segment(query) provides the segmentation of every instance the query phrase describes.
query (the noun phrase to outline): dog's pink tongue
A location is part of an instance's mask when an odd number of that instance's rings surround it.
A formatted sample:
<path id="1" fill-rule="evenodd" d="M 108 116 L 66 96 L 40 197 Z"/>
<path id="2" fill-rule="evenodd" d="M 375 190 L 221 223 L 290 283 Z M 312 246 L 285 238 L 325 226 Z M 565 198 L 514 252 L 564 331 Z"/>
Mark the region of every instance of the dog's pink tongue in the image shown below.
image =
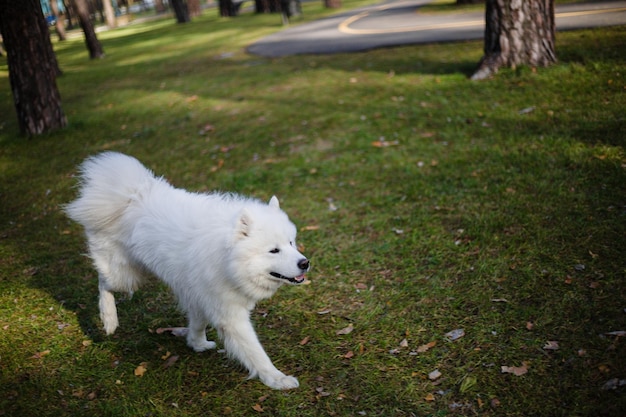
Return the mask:
<path id="1" fill-rule="evenodd" d="M 295 277 L 294 280 L 299 283 L 304 281 L 305 279 L 305 274 L 301 274 L 303 275 L 297 276 Z"/>

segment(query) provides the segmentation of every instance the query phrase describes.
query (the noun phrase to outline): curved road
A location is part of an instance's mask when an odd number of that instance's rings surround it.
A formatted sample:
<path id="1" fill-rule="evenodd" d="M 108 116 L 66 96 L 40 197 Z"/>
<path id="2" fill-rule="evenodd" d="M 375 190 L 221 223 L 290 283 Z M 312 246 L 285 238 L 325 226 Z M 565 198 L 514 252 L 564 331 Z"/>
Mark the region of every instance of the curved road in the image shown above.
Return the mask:
<path id="1" fill-rule="evenodd" d="M 383 4 L 353 10 L 313 22 L 291 27 L 271 35 L 247 47 L 249 53 L 267 57 L 276 57 L 301 54 L 326 54 L 365 51 L 376 48 L 424 43 L 482 39 L 485 25 L 484 12 L 427 14 L 420 13 L 420 7 L 432 0 L 392 0 Z M 626 24 L 626 1 L 608 1 L 603 2 L 556 5 L 555 13 L 556 27 L 559 31 L 583 28 Z"/>

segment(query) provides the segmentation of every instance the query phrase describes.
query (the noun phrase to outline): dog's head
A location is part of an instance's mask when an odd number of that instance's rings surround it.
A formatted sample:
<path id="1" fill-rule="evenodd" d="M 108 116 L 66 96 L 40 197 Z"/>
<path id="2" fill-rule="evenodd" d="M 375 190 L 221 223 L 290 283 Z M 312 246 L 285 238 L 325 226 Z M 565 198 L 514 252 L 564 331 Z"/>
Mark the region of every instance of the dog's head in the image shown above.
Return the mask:
<path id="1" fill-rule="evenodd" d="M 244 208 L 237 216 L 233 249 L 233 259 L 231 259 L 231 273 L 235 272 L 240 285 L 257 294 L 259 299 L 269 297 L 281 285 L 285 283 L 297 285 L 305 282 L 305 274 L 310 268 L 309 260 L 298 250 L 296 243 L 296 228 L 285 213 L 280 209 L 278 199 L 273 196 L 268 205 L 261 204 Z"/>

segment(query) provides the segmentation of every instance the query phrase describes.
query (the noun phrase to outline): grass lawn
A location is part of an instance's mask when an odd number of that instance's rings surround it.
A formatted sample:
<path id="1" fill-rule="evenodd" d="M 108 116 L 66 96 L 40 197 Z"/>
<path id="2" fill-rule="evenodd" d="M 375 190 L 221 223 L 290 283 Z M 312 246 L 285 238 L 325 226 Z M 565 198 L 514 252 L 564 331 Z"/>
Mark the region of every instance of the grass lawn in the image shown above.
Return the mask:
<path id="1" fill-rule="evenodd" d="M 70 127 L 54 133 L 29 139 L 19 136 L 5 58 L 0 56 L 0 312 L 0 415 L 11 416 L 447 416 L 623 416 L 626 404 L 626 345 L 621 332 L 626 331 L 626 55 L 626 27 L 558 33 L 558 64 L 546 69 L 503 70 L 492 80 L 478 83 L 467 80 L 482 54 L 482 42 L 412 46 L 354 54 L 266 59 L 244 53 L 245 45 L 280 28 L 280 16 L 244 14 L 234 19 L 219 19 L 212 10 L 189 24 L 178 25 L 171 19 L 136 24 L 99 34 L 107 58 L 90 61 L 82 38 L 54 44 L 64 75 L 57 80 Z M 75 167 L 87 156 L 107 149 L 131 154 L 177 186 L 197 191 L 230 190 L 267 200 L 275 193 L 299 229 L 299 242 L 313 263 L 309 285 L 282 288 L 273 298 L 258 305 L 252 314 L 260 339 L 278 368 L 299 378 L 301 388 L 284 392 L 271 390 L 246 374 L 220 350 L 199 354 L 186 347 L 184 340 L 156 330 L 186 323 L 167 289 L 155 281 L 118 305 L 121 328 L 111 338 L 102 334 L 97 308 L 97 276 L 86 256 L 82 229 L 65 217 L 60 207 L 75 198 Z M 305 3 L 306 19 L 324 14 L 319 4 Z"/>

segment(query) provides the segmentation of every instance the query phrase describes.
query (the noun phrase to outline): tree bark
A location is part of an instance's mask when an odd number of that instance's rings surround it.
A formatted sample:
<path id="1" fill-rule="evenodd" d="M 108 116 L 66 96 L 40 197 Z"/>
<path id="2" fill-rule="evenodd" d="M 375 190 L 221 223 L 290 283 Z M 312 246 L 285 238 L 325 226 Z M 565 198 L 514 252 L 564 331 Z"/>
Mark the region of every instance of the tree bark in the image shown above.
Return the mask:
<path id="1" fill-rule="evenodd" d="M 191 18 L 198 17 L 200 16 L 202 11 L 199 0 L 187 0 L 187 4 L 190 17 Z"/>
<path id="2" fill-rule="evenodd" d="M 91 59 L 100 58 L 104 57 L 104 51 L 96 35 L 93 23 L 92 23 L 87 2 L 84 0 L 72 0 L 76 13 L 78 16 L 79 22 L 85 36 L 85 40 L 89 54 Z"/>
<path id="3" fill-rule="evenodd" d="M 555 51 L 554 0 L 486 0 L 486 26 L 484 40 L 484 54 L 475 73 L 471 78 L 475 81 L 488 78 L 495 74 L 502 66 L 514 68 L 520 65 L 528 65 L 534 67 L 540 67 L 547 66 L 557 61 Z"/>
<path id="4" fill-rule="evenodd" d="M 117 27 L 117 21 L 111 0 L 101 0 L 103 1 L 103 5 L 105 20 L 107 26 L 112 29 Z M 53 3 L 56 0 L 52 0 Z"/>
<path id="5" fill-rule="evenodd" d="M 56 19 L 55 26 L 56 31 L 59 41 L 63 41 L 66 40 L 66 34 L 65 30 L 64 19 L 60 15 L 58 6 L 57 1 L 54 0 L 50 2 L 50 6 L 52 13 Z"/>
<path id="6" fill-rule="evenodd" d="M 281 0 L 255 0 L 255 13 L 276 13 L 281 11 Z"/>
<path id="7" fill-rule="evenodd" d="M 171 0 L 172 7 L 174 10 L 175 15 L 178 23 L 186 23 L 191 21 L 187 4 L 186 0 Z"/>
<path id="8" fill-rule="evenodd" d="M 341 0 L 324 0 L 324 6 L 327 8 L 341 8 L 342 5 Z"/>
<path id="9" fill-rule="evenodd" d="M 73 14 L 74 16 L 74 12 L 73 5 L 71 1 L 72 0 L 62 0 L 64 5 L 65 12 L 65 16 L 67 19 L 68 25 L 67 23 L 67 28 L 68 30 L 73 29 L 75 24 Z"/>
<path id="10" fill-rule="evenodd" d="M 236 4 L 231 0 L 219 0 L 219 12 L 221 17 L 232 17 L 237 16 L 239 11 L 239 7 L 242 3 Z"/>
<path id="11" fill-rule="evenodd" d="M 155 0 L 155 9 L 156 13 L 160 14 L 165 12 L 166 10 L 166 8 L 163 2 L 163 0 Z"/>
<path id="12" fill-rule="evenodd" d="M 11 0 L 0 0 L 0 24 L 6 49 L 10 80 L 20 131 L 30 136 L 44 133 L 67 126 L 67 119 L 61 107 L 61 99 L 56 82 L 56 78 L 59 72 L 57 61 L 53 51 L 47 24 L 42 12 L 39 0 L 22 0 L 18 2 Z"/>

